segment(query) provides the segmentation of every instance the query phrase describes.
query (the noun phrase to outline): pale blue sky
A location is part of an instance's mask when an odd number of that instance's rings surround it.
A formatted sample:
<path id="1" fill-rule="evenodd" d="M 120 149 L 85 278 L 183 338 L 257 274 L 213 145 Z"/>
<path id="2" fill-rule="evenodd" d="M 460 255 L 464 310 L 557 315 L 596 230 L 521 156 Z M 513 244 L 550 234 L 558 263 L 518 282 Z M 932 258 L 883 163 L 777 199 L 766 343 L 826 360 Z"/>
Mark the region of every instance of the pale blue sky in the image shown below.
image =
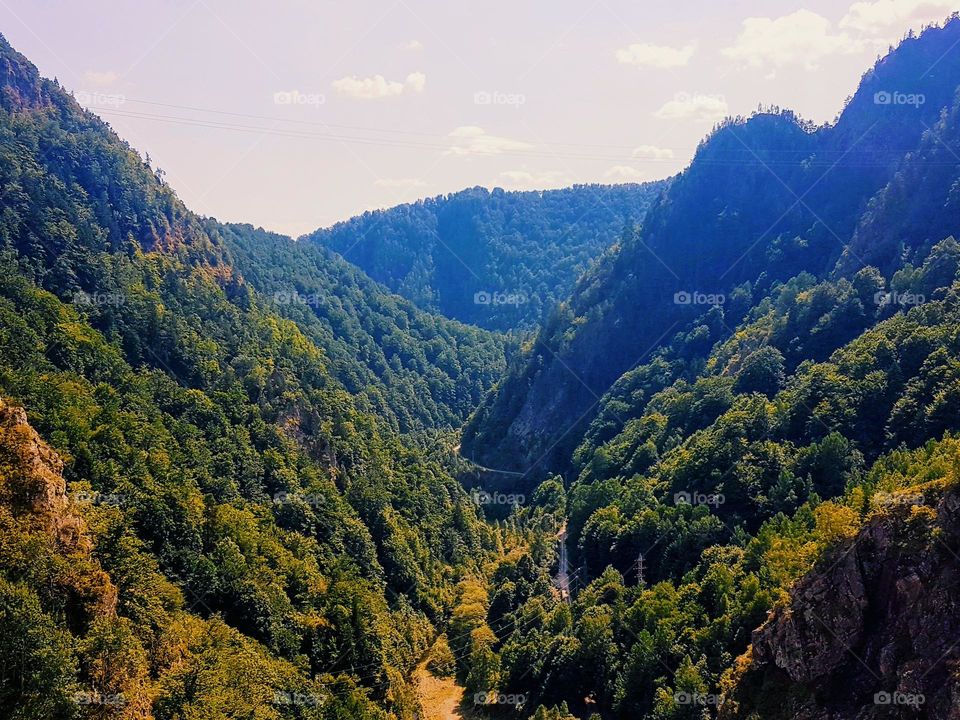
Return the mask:
<path id="1" fill-rule="evenodd" d="M 760 103 L 782 105 L 818 122 L 832 120 L 869 65 L 909 28 L 946 17 L 957 5 L 939 0 L 798 1 L 768 0 L 641 2 L 626 0 L 382 0 L 320 1 L 168 0 L 140 3 L 103 0 L 0 0 L 0 31 L 46 75 L 56 77 L 143 153 L 147 151 L 191 209 L 227 221 L 244 221 L 296 235 L 370 209 L 478 185 L 523 189 L 557 187 L 574 183 L 658 179 L 683 168 L 702 137 L 723 114 L 747 114 Z"/>

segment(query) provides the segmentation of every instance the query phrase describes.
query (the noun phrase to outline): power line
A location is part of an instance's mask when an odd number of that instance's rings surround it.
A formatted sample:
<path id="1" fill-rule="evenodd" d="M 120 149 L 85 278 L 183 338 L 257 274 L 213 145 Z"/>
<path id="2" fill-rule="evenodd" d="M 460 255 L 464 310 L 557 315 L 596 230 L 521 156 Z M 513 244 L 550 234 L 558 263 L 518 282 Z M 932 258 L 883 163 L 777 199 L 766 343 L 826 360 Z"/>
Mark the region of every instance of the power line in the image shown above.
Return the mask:
<path id="1" fill-rule="evenodd" d="M 423 134 L 429 137 L 446 139 L 445 144 L 349 135 L 234 123 L 200 118 L 192 118 L 128 110 L 117 107 L 105 107 L 96 109 L 104 115 L 146 120 L 171 124 L 306 140 L 325 140 L 369 146 L 432 150 L 444 152 L 457 152 L 459 139 L 462 154 L 477 156 L 509 156 L 539 159 L 589 160 L 620 163 L 629 162 L 672 164 L 679 160 L 674 157 L 638 157 L 632 154 L 612 155 L 560 152 L 547 149 L 497 148 L 487 151 L 482 148 L 472 149 L 463 146 L 471 139 Z M 836 164 L 830 157 L 831 150 L 823 150 L 812 153 L 785 149 L 758 149 L 754 150 L 730 148 L 711 151 L 711 156 L 701 156 L 694 159 L 699 164 L 709 165 L 750 167 L 758 165 L 755 153 L 793 155 L 795 159 L 765 158 L 764 165 L 798 167 L 831 167 Z M 905 153 L 898 150 L 876 151 L 846 152 L 852 159 L 860 155 L 863 159 L 845 163 L 845 167 L 858 168 L 884 167 L 901 158 Z M 954 166 L 958 164 L 954 159 L 940 161 L 923 160 L 923 164 L 931 166 Z M 294 122 L 265 116 L 249 116 L 238 113 L 222 113 L 279 122 Z M 356 129 L 369 132 L 389 132 L 374 128 Z M 599 146 L 615 150 L 615 146 Z"/>
<path id="2" fill-rule="evenodd" d="M 441 139 L 447 139 L 450 135 L 392 128 L 381 128 L 331 123 L 323 121 L 280 118 L 272 116 L 261 115 L 161 102 L 124 97 L 124 103 L 133 103 L 200 112 L 219 115 L 311 126 L 357 131 L 426 137 Z M 539 140 L 537 141 L 525 141 L 531 144 L 537 142 L 542 145 L 551 146 L 578 147 L 634 151 L 636 145 L 618 145 L 587 143 L 555 142 Z M 694 150 L 693 146 L 683 148 L 669 148 L 671 149 Z"/>
<path id="3" fill-rule="evenodd" d="M 190 118 L 111 108 L 98 108 L 98 112 L 111 116 L 149 120 L 169 124 L 225 130 L 299 139 L 331 140 L 371 146 L 436 150 L 446 152 L 454 151 L 460 140 L 461 146 L 470 142 L 471 138 L 459 138 L 446 136 L 446 144 L 421 142 L 304 131 L 299 130 L 224 122 L 207 119 Z M 577 159 L 619 162 L 638 160 L 626 155 L 594 155 L 578 153 L 561 153 L 545 150 L 511 148 L 498 148 L 494 152 L 481 149 L 464 151 L 469 154 L 483 156 L 503 155 L 544 159 Z M 672 159 L 649 159 L 655 162 L 676 162 Z"/>

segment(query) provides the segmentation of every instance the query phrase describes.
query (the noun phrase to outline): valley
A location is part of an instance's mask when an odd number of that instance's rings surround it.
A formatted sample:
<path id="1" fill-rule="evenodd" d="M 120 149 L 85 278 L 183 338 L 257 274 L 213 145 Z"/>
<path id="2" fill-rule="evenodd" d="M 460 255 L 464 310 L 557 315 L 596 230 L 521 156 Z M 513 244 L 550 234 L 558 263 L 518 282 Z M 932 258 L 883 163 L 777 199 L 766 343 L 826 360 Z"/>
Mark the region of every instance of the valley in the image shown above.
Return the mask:
<path id="1" fill-rule="evenodd" d="M 889 717 L 952 718 L 960 714 L 960 643 L 955 642 L 960 552 L 960 51 L 960 19 L 955 15 L 904 38 L 867 71 L 835 122 L 816 125 L 776 106 L 718 122 L 682 173 L 664 180 L 539 191 L 473 188 L 362 215 L 297 238 L 194 213 L 146 156 L 0 38 L 0 718 L 166 720 L 703 720 L 878 720 Z M 924 103 L 879 102 L 892 90 Z M 495 294 L 526 299 L 498 308 Z"/>

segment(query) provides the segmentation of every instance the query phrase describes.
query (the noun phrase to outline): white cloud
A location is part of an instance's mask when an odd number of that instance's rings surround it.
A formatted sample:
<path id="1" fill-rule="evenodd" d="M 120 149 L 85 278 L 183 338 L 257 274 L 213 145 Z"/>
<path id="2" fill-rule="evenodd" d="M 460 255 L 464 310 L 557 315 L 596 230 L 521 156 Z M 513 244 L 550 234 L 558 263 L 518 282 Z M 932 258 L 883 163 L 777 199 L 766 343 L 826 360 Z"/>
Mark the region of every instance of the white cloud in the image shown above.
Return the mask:
<path id="1" fill-rule="evenodd" d="M 617 59 L 620 63 L 644 67 L 669 68 L 687 66 L 696 49 L 695 45 L 690 44 L 680 48 L 642 43 L 628 45 L 630 46 L 617 50 L 616 55 Z"/>
<path id="2" fill-rule="evenodd" d="M 418 93 L 423 92 L 426 82 L 426 75 L 420 72 L 415 72 L 408 75 L 404 82 L 386 80 L 381 74 L 366 78 L 359 78 L 355 76 L 341 78 L 333 83 L 333 87 L 341 94 L 358 99 L 368 100 L 399 96 L 407 92 Z"/>
<path id="3" fill-rule="evenodd" d="M 515 150 L 523 150 L 531 148 L 530 144 L 524 142 L 487 134 L 485 130 L 476 126 L 461 126 L 449 133 L 452 143 L 446 154 L 461 155 L 494 155 Z"/>
<path id="4" fill-rule="evenodd" d="M 501 172 L 499 176 L 504 183 L 512 187 L 521 187 L 529 189 L 544 189 L 569 186 L 571 182 L 569 178 L 563 171 L 534 171 L 523 169 L 511 170 Z"/>
<path id="5" fill-rule="evenodd" d="M 894 41 L 900 37 L 907 28 L 918 29 L 928 23 L 942 20 L 956 9 L 954 0 L 875 0 L 855 2 L 841 20 L 839 24 L 841 28 L 847 28 L 874 36 L 880 36 L 888 41 Z"/>
<path id="6" fill-rule="evenodd" d="M 633 157 L 639 159 L 651 159 L 655 160 L 668 159 L 672 159 L 674 156 L 673 150 L 666 148 L 661 148 L 650 145 L 642 145 L 634 149 L 633 153 Z"/>
<path id="7" fill-rule="evenodd" d="M 421 179 L 417 178 L 380 178 L 375 181 L 374 186 L 392 189 L 413 189 L 426 187 L 427 183 Z"/>
<path id="8" fill-rule="evenodd" d="M 109 86 L 116 82 L 120 76 L 115 71 L 94 71 L 90 70 L 85 72 L 83 77 L 87 84 L 98 86 Z"/>
<path id="9" fill-rule="evenodd" d="M 744 19 L 741 33 L 733 45 L 722 50 L 723 55 L 749 67 L 782 66 L 800 64 L 809 69 L 817 69 L 821 60 L 834 54 L 858 52 L 864 45 L 843 32 L 834 32 L 831 21 L 820 15 L 803 8 L 791 14 L 774 19 L 757 17 Z"/>
<path id="10" fill-rule="evenodd" d="M 412 39 L 403 46 L 405 50 L 414 51 L 420 51 L 424 49 L 424 45 L 420 41 L 416 39 Z"/>
<path id="11" fill-rule="evenodd" d="M 715 121 L 721 120 L 729 114 L 728 104 L 723 96 L 715 95 L 679 93 L 653 114 L 656 118 L 667 120 L 682 120 Z"/>
<path id="12" fill-rule="evenodd" d="M 421 72 L 415 72 L 408 75 L 406 81 L 406 86 L 411 92 L 420 93 L 424 91 L 426 82 L 426 75 Z"/>
<path id="13" fill-rule="evenodd" d="M 604 177 L 615 181 L 628 182 L 638 182 L 646 179 L 646 172 L 629 166 L 621 165 L 617 165 L 610 168 L 604 173 Z"/>

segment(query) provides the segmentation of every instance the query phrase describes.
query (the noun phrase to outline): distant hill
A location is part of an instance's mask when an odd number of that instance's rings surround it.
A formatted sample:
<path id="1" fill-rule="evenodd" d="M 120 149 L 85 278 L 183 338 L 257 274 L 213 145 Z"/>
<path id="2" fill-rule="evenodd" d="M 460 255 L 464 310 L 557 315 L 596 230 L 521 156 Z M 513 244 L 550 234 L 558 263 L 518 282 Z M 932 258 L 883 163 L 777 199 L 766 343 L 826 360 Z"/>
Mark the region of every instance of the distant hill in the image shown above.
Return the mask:
<path id="1" fill-rule="evenodd" d="M 332 249 L 395 292 L 415 302 L 419 307 L 484 328 L 499 330 L 536 327 L 547 310 L 570 293 L 578 276 L 608 247 L 640 222 L 667 182 L 654 182 L 645 184 L 603 185 L 581 185 L 561 190 L 514 192 L 479 187 L 363 215 L 308 235 L 309 240 Z"/>

